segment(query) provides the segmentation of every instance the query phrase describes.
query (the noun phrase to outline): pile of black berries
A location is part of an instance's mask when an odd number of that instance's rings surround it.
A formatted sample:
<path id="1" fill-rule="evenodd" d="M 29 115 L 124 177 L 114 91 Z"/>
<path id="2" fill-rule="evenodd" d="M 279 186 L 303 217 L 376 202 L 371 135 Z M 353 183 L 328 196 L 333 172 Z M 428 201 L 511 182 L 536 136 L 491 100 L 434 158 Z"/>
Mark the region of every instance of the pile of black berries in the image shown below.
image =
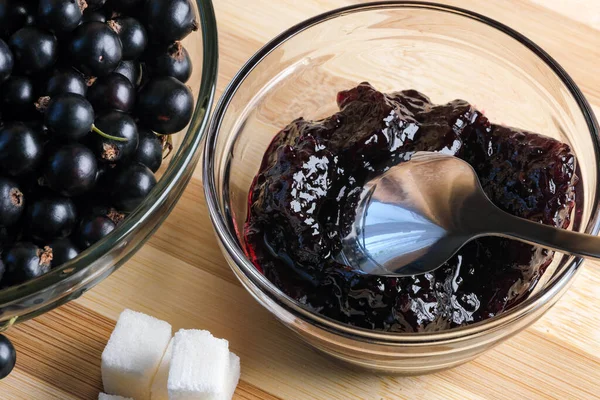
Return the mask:
<path id="1" fill-rule="evenodd" d="M 73 258 L 80 252 L 107 235 L 142 202 L 156 183 L 155 173 L 161 165 L 168 135 L 181 131 L 190 122 L 194 102 L 192 93 L 185 83 L 193 72 L 190 56 L 180 41 L 198 27 L 191 0 L 0 0 L 0 288 L 16 285 L 39 276 Z"/>

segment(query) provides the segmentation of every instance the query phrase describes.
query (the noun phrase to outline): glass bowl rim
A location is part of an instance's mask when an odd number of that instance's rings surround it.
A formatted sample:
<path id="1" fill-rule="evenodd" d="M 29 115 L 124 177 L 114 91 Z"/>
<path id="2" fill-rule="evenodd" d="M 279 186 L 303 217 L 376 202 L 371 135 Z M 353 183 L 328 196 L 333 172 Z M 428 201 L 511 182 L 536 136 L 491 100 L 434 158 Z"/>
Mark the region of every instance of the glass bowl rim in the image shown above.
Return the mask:
<path id="1" fill-rule="evenodd" d="M 540 47 L 519 32 L 493 19 L 465 9 L 431 2 L 413 1 L 379 1 L 348 6 L 332 10 L 310 18 L 292 27 L 275 37 L 254 54 L 238 72 L 224 91 L 213 113 L 205 144 L 203 164 L 204 190 L 210 217 L 218 237 L 227 254 L 250 282 L 272 301 L 295 316 L 329 332 L 351 339 L 365 341 L 374 344 L 423 346 L 442 343 L 447 344 L 474 338 L 498 331 L 522 318 L 526 314 L 542 307 L 562 291 L 576 274 L 583 259 L 571 256 L 562 271 L 545 287 L 518 305 L 495 317 L 469 325 L 439 332 L 402 333 L 377 331 L 354 327 L 321 315 L 309 310 L 282 292 L 263 276 L 247 258 L 236 237 L 231 233 L 226 218 L 219 210 L 219 203 L 214 173 L 216 146 L 223 118 L 232 99 L 240 86 L 261 61 L 277 48 L 293 37 L 314 26 L 345 15 L 381 9 L 405 9 L 434 10 L 452 14 L 482 23 L 503 33 L 525 46 L 552 70 L 565 86 L 577 104 L 586 122 L 594 144 L 594 152 L 596 159 L 600 160 L 600 129 L 592 109 L 579 88 L 561 65 Z M 585 232 L 596 235 L 600 230 L 600 164 L 596 170 L 599 178 L 595 188 L 592 211 Z"/>
<path id="2" fill-rule="evenodd" d="M 218 37 L 216 21 L 212 0 L 194 0 L 198 8 L 199 20 L 199 29 L 202 35 L 202 71 L 200 79 L 200 86 L 196 104 L 191 121 L 182 140 L 182 145 L 174 155 L 163 175 L 151 192 L 141 205 L 133 212 L 110 234 L 97 243 L 79 254 L 76 258 L 37 278 L 19 285 L 0 291 L 0 306 L 17 303 L 41 290 L 54 286 L 76 274 L 83 273 L 97 260 L 116 247 L 132 232 L 136 230 L 149 219 L 166 199 L 173 188 L 186 178 L 185 170 L 194 159 L 194 155 L 199 149 L 209 122 L 210 110 L 214 99 L 216 87 L 218 62 Z M 188 146 L 183 148 L 184 143 Z"/>

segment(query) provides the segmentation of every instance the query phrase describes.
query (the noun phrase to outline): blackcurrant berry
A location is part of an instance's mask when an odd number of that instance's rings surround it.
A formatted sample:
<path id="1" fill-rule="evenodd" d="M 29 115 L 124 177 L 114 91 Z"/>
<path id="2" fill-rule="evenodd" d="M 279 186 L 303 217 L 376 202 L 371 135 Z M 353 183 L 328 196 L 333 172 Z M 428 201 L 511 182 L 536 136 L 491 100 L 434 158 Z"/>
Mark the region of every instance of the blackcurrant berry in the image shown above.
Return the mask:
<path id="1" fill-rule="evenodd" d="M 91 213 L 93 215 L 99 216 L 103 216 L 108 217 L 117 227 L 125 218 L 125 213 L 119 212 L 115 208 L 106 206 L 96 206 L 92 208 Z"/>
<path id="2" fill-rule="evenodd" d="M 86 0 L 88 6 L 87 10 L 92 11 L 94 11 L 100 9 L 106 2 L 106 0 Z"/>
<path id="3" fill-rule="evenodd" d="M 187 51 L 180 42 L 175 42 L 169 46 L 166 50 L 162 51 L 156 52 L 147 59 L 147 64 L 151 71 L 152 76 L 170 76 L 175 78 L 183 83 L 187 82 L 191 76 L 193 68 L 191 59 Z"/>
<path id="4" fill-rule="evenodd" d="M 137 149 L 133 156 L 132 160 L 142 164 L 149 168 L 151 171 L 155 172 L 160 168 L 163 157 L 163 147 L 160 138 L 153 132 L 144 128 L 139 128 L 139 144 Z"/>
<path id="5" fill-rule="evenodd" d="M 52 133 L 53 137 L 65 141 L 78 141 L 87 135 L 90 131 L 94 122 L 94 110 L 92 106 L 86 98 L 78 94 L 66 93 L 52 98 L 45 112 L 45 124 Z"/>
<path id="6" fill-rule="evenodd" d="M 144 16 L 147 28 L 151 37 L 155 40 L 164 43 L 168 43 L 183 39 L 190 33 L 198 28 L 192 4 L 190 0 L 146 0 L 144 7 Z"/>
<path id="7" fill-rule="evenodd" d="M 0 39 L 0 84 L 8 79 L 12 72 L 14 64 L 14 59 L 12 53 L 7 45 L 4 41 Z"/>
<path id="8" fill-rule="evenodd" d="M 35 95 L 33 83 L 29 77 L 12 75 L 0 88 L 1 105 L 8 115 L 14 119 L 30 114 L 34 112 Z"/>
<path id="9" fill-rule="evenodd" d="M 11 247 L 18 239 L 20 228 L 21 227 L 17 224 L 10 227 L 0 226 L 0 253 L 4 249 Z M 0 287 L 4 286 L 3 285 L 1 280 L 4 269 L 4 265 L 0 258 Z"/>
<path id="10" fill-rule="evenodd" d="M 81 214 L 89 218 L 98 216 L 107 217 L 117 226 L 125 219 L 125 213 L 120 212 L 105 202 L 106 199 L 99 200 L 97 195 L 90 194 L 88 195 L 77 199 L 79 203 L 78 208 L 81 212 Z"/>
<path id="11" fill-rule="evenodd" d="M 50 270 L 50 264 L 52 260 L 52 251 L 47 247 L 42 249 L 30 242 L 21 242 L 15 244 L 1 256 L 5 266 L 5 274 L 3 280 L 7 280 L 10 285 L 17 285 L 38 277 L 46 273 Z"/>
<path id="12" fill-rule="evenodd" d="M 35 171 L 42 160 L 43 152 L 43 143 L 39 133 L 35 131 L 29 126 L 20 122 L 17 122 L 8 124 L 0 130 L 0 170 L 4 174 L 12 176 L 20 176 Z"/>
<path id="13" fill-rule="evenodd" d="M 85 80 L 82 74 L 72 68 L 67 68 L 63 69 L 59 69 L 54 71 L 46 82 L 44 95 L 52 97 L 66 93 L 73 93 L 85 96 L 88 88 Z"/>
<path id="14" fill-rule="evenodd" d="M 11 18 L 11 5 L 8 0 L 0 0 L 0 38 L 5 38 L 9 36 L 12 32 L 11 27 L 12 29 Z"/>
<path id="15" fill-rule="evenodd" d="M 22 27 L 34 25 L 37 11 L 36 2 L 29 0 L 0 0 L 0 37 L 7 38 Z"/>
<path id="16" fill-rule="evenodd" d="M 104 194 L 110 191 L 114 177 L 117 164 L 111 163 L 98 163 L 98 171 L 96 180 L 96 184 L 94 192 L 90 194 L 90 195 L 94 201 L 87 202 L 92 204 L 97 198 L 97 193 L 102 193 Z"/>
<path id="17" fill-rule="evenodd" d="M 38 21 L 43 25 L 54 32 L 61 33 L 69 32 L 75 29 L 79 24 L 82 18 L 83 10 L 87 5 L 84 0 L 39 0 L 38 9 Z"/>
<path id="18" fill-rule="evenodd" d="M 51 32 L 35 27 L 24 27 L 13 34 L 10 38 L 8 43 L 15 59 L 15 68 L 22 74 L 29 75 L 50 69 L 55 63 L 58 56 L 58 43 L 56 38 Z"/>
<path id="19" fill-rule="evenodd" d="M 87 144 L 94 153 L 99 161 L 105 163 L 115 163 L 132 155 L 138 147 L 139 137 L 137 126 L 134 120 L 128 115 L 119 111 L 109 111 L 96 118 L 94 130 L 90 134 Z"/>
<path id="20" fill-rule="evenodd" d="M 25 216 L 26 230 L 30 237 L 36 240 L 46 242 L 55 239 L 65 238 L 71 234 L 76 222 L 76 211 L 74 203 L 71 199 L 57 195 L 52 194 L 33 200 L 28 204 Z"/>
<path id="21" fill-rule="evenodd" d="M 130 17 L 117 17 L 107 22 L 107 25 L 116 32 L 122 42 L 123 54 L 123 60 L 134 60 L 141 56 L 146 48 L 148 41 L 147 33 L 144 27 L 137 19 Z"/>
<path id="22" fill-rule="evenodd" d="M 68 197 L 79 195 L 91 190 L 94 186 L 98 169 L 96 159 L 93 153 L 85 146 L 78 144 L 71 144 L 60 147 L 50 153 L 44 173 L 44 178 L 47 185 L 56 192 Z"/>
<path id="23" fill-rule="evenodd" d="M 79 254 L 79 250 L 73 243 L 70 239 L 58 239 L 51 242 L 48 246 L 52 251 L 53 257 L 51 264 L 51 268 L 53 269 L 60 266 L 73 259 Z"/>
<path id="24" fill-rule="evenodd" d="M 48 132 L 47 128 L 44 124 L 42 119 L 31 119 L 31 120 L 24 122 L 24 124 L 38 134 L 42 139 L 42 141 L 46 141 L 47 140 Z M 43 144 L 48 145 L 48 141 Z"/>
<path id="25" fill-rule="evenodd" d="M 122 45 L 118 35 L 105 24 L 98 22 L 88 22 L 80 25 L 74 32 L 69 47 L 70 53 L 74 60 L 76 67 L 86 74 L 93 76 L 103 76 L 108 74 L 114 70 L 118 65 L 122 58 Z"/>
<path id="26" fill-rule="evenodd" d="M 86 9 L 86 10 L 83 14 L 82 18 L 81 23 L 92 22 L 92 21 L 104 23 L 108 20 L 107 19 L 106 14 L 101 10 L 92 10 Z"/>
<path id="27" fill-rule="evenodd" d="M 114 10 L 121 11 L 130 12 L 134 10 L 143 6 L 145 0 L 110 0 L 110 5 Z"/>
<path id="28" fill-rule="evenodd" d="M 78 230 L 74 236 L 78 246 L 82 249 L 86 249 L 111 233 L 116 227 L 113 221 L 107 217 L 101 216 L 89 216 L 91 217 L 86 217 L 82 220 Z"/>
<path id="29" fill-rule="evenodd" d="M 142 67 L 140 63 L 136 61 L 126 61 L 124 60 L 118 65 L 114 72 L 122 75 L 126 77 L 132 84 L 135 88 L 139 87 L 140 83 L 141 83 Z"/>
<path id="30" fill-rule="evenodd" d="M 6 178 L 0 177 L 0 227 L 7 228 L 12 226 L 18 222 L 25 208 L 24 194 L 19 186 L 11 180 Z"/>
<path id="31" fill-rule="evenodd" d="M 177 79 L 170 77 L 160 77 L 152 79 L 141 89 L 136 107 L 136 113 L 144 125 L 156 132 L 163 134 L 172 134 L 180 131 L 188 124 L 192 116 L 194 100 L 191 90 Z"/>
<path id="32" fill-rule="evenodd" d="M 12 371 L 16 363 L 16 351 L 13 345 L 9 339 L 5 335 L 0 335 L 0 379 L 3 379 L 9 375 Z"/>
<path id="33" fill-rule="evenodd" d="M 35 1 L 27 0 L 13 0 L 11 3 L 12 11 L 12 18 L 15 22 L 17 28 L 14 30 L 17 30 L 25 26 L 34 26 L 37 22 L 37 10 Z"/>
<path id="34" fill-rule="evenodd" d="M 133 109 L 135 102 L 135 96 L 136 92 L 130 81 L 125 77 L 119 73 L 114 72 L 104 77 L 98 78 L 95 82 L 89 89 L 87 97 L 90 102 L 96 111 L 117 110 L 125 112 L 129 112 Z"/>
<path id="35" fill-rule="evenodd" d="M 119 211 L 130 212 L 136 209 L 143 201 L 154 187 L 157 181 L 152 171 L 142 164 L 136 163 L 132 163 L 122 168 L 117 174 L 113 188 L 112 197 L 115 205 Z"/>

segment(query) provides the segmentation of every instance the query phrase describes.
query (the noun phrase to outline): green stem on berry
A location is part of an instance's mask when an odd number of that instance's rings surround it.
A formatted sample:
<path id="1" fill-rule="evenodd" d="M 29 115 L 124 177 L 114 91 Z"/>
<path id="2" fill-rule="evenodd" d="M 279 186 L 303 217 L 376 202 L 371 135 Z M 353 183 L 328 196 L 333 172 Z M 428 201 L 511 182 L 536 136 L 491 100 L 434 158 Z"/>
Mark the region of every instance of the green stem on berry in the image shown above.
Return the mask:
<path id="1" fill-rule="evenodd" d="M 139 65 L 139 77 L 135 85 L 140 85 L 142 81 L 143 73 L 144 72 L 143 70 L 142 63 L 138 63 Z"/>
<path id="2" fill-rule="evenodd" d="M 13 317 L 9 320 L 5 322 L 0 325 L 0 332 L 4 332 L 14 325 L 14 324 L 18 318 L 18 316 L 14 316 L 16 317 Z"/>
<path id="3" fill-rule="evenodd" d="M 94 125 L 92 125 L 92 131 L 107 139 L 108 139 L 121 142 L 126 142 L 129 140 L 126 138 L 118 137 L 109 135 L 105 133 L 98 128 Z"/>

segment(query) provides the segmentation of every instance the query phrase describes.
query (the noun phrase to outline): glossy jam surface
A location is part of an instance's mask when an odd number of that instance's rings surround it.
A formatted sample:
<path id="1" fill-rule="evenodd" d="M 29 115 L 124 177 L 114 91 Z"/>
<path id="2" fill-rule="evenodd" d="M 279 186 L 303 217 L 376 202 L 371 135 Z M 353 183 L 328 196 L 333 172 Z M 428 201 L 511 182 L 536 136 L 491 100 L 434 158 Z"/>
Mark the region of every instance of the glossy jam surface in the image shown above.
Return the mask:
<path id="1" fill-rule="evenodd" d="M 514 215 L 558 227 L 568 227 L 575 202 L 575 189 L 578 179 L 575 173 L 575 158 L 568 145 L 544 136 L 494 124 L 467 102 L 458 100 L 442 105 L 432 104 L 426 96 L 413 90 L 384 94 L 365 83 L 338 94 L 339 113 L 323 120 L 311 122 L 300 117 L 278 133 L 264 155 L 263 162 L 249 195 L 249 211 L 244 232 L 248 255 L 259 270 L 285 293 L 315 311 L 339 321 L 363 328 L 399 332 L 437 331 L 472 323 L 494 316 L 522 301 L 538 281 L 553 258 L 553 253 L 541 248 L 501 238 L 484 238 L 469 243 L 455 256 L 435 272 L 406 278 L 388 278 L 360 275 L 334 259 L 355 217 L 354 210 L 363 185 L 367 179 L 398 163 L 408 160 L 416 151 L 439 151 L 462 158 L 474 167 L 488 196 L 498 206 Z"/>

